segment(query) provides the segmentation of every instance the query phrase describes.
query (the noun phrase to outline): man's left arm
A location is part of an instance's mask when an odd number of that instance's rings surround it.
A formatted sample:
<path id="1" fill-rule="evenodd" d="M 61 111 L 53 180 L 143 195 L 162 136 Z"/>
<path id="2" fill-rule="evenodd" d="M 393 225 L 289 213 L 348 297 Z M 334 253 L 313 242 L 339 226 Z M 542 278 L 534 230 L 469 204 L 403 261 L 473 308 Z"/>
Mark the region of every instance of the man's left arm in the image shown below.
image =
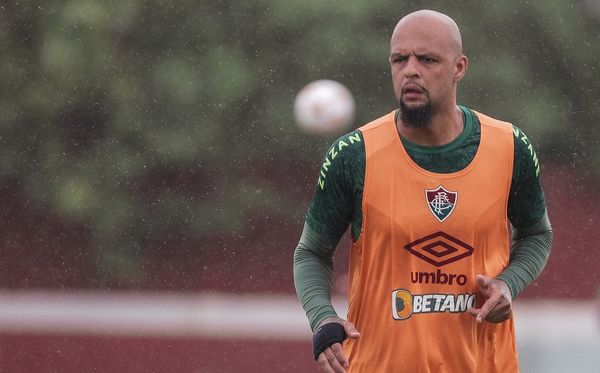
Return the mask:
<path id="1" fill-rule="evenodd" d="M 546 202 L 539 177 L 540 173 L 540 164 L 536 153 L 526 135 L 518 128 L 514 126 L 514 161 L 513 174 L 509 198 L 508 215 L 513 227 L 513 233 L 509 263 L 507 267 L 494 279 L 483 275 L 478 276 L 477 281 L 481 293 L 487 298 L 481 309 L 470 309 L 469 313 L 476 317 L 478 321 L 502 322 L 510 317 L 513 299 L 539 276 L 546 264 L 551 251 L 552 241 L 552 231 L 546 208 Z"/>
<path id="2" fill-rule="evenodd" d="M 516 298 L 523 290 L 535 280 L 542 271 L 546 264 L 550 254 L 552 245 L 553 235 L 549 219 L 546 212 L 543 217 L 531 227 L 523 229 L 515 229 L 514 231 L 509 264 L 505 270 L 495 278 L 504 281 L 509 287 L 512 299 Z"/>

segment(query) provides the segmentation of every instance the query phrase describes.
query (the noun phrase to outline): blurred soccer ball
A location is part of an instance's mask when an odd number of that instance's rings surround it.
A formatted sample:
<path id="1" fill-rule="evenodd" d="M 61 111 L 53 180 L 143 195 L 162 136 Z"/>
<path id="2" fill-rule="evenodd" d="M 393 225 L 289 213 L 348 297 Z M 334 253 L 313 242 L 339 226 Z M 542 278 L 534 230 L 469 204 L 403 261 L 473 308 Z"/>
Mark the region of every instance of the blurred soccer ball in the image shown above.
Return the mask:
<path id="1" fill-rule="evenodd" d="M 294 105 L 294 116 L 301 130 L 306 133 L 314 135 L 327 135 L 340 134 L 348 130 L 353 123 L 355 111 L 355 105 L 353 97 L 349 89 L 340 83 L 332 80 L 318 80 L 308 84 L 299 91 L 296 97 Z"/>

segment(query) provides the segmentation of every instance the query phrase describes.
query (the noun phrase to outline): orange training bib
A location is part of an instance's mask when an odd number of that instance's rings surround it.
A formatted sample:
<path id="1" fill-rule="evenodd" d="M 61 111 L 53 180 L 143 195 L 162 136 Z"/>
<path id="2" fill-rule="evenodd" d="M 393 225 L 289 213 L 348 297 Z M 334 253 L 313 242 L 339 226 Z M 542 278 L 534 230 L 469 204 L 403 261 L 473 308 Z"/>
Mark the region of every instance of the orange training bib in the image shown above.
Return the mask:
<path id="1" fill-rule="evenodd" d="M 350 360 L 350 373 L 395 372 L 518 372 L 518 366 L 512 318 L 500 324 L 478 323 L 465 310 L 482 302 L 475 282 L 477 273 L 495 277 L 508 265 L 510 245 L 507 206 L 512 176 L 514 144 L 511 125 L 477 113 L 481 126 L 481 140 L 474 159 L 464 170 L 449 174 L 438 174 L 426 171 L 413 162 L 403 147 L 394 122 L 393 112 L 362 127 L 366 153 L 366 166 L 362 206 L 363 216 L 362 229 L 358 241 L 352 244 L 350 259 L 349 318 L 361 333 L 360 339 L 347 341 L 344 346 Z"/>

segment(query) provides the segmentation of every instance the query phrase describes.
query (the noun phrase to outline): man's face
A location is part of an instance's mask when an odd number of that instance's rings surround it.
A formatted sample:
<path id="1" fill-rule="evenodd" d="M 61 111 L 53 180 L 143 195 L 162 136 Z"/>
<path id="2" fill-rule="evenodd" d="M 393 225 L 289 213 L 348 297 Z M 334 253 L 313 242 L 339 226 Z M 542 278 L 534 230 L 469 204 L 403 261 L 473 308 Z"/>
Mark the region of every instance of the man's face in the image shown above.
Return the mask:
<path id="1" fill-rule="evenodd" d="M 457 78 L 457 62 L 460 56 L 452 47 L 451 43 L 446 33 L 446 28 L 436 22 L 418 21 L 412 20 L 398 26 L 392 37 L 390 45 L 390 62 L 394 91 L 400 107 L 405 114 L 409 112 L 426 114 L 428 110 L 432 114 L 437 112 L 441 106 L 454 102 L 454 85 L 461 76 Z"/>

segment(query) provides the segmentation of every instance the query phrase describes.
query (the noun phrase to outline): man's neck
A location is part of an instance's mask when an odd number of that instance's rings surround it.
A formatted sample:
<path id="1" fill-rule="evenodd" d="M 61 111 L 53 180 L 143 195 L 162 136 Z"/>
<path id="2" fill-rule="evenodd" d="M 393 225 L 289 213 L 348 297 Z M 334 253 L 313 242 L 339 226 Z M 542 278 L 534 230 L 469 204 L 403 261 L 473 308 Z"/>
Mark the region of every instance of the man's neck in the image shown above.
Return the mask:
<path id="1" fill-rule="evenodd" d="M 451 142 L 459 136 L 464 129 L 464 124 L 462 112 L 458 106 L 454 105 L 450 110 L 446 110 L 433 115 L 429 124 L 423 127 L 416 127 L 408 125 L 402 122 L 401 115 L 397 116 L 397 121 L 396 126 L 400 136 L 417 145 L 431 147 L 443 146 Z"/>

